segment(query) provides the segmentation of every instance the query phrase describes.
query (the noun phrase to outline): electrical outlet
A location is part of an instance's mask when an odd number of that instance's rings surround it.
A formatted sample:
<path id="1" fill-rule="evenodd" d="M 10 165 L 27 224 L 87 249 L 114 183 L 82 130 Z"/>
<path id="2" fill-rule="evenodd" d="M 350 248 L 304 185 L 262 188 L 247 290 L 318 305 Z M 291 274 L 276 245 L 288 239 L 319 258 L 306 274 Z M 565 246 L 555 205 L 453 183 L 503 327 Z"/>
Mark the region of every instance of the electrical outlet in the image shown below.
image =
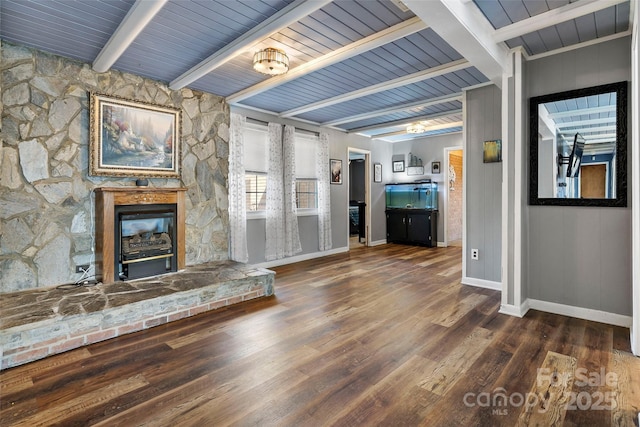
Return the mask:
<path id="1" fill-rule="evenodd" d="M 471 249 L 471 259 L 474 260 L 479 260 L 479 250 L 477 249 Z"/>
<path id="2" fill-rule="evenodd" d="M 89 270 L 90 264 L 86 264 L 84 265 L 77 265 L 76 268 L 76 273 L 84 273 Z"/>

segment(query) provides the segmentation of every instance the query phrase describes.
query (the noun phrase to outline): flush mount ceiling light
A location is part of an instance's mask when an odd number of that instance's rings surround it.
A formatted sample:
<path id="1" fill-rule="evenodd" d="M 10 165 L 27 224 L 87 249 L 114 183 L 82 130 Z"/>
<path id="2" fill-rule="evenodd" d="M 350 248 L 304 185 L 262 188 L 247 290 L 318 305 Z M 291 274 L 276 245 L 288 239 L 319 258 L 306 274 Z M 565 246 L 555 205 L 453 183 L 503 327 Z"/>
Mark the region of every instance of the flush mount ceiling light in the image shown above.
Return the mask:
<path id="1" fill-rule="evenodd" d="M 414 123 L 407 126 L 406 131 L 408 133 L 415 134 L 422 133 L 426 131 L 426 126 L 421 123 Z"/>
<path id="2" fill-rule="evenodd" d="M 284 51 L 274 48 L 265 48 L 255 53 L 253 60 L 253 68 L 260 73 L 271 75 L 278 75 L 286 73 L 289 68 L 289 59 Z"/>

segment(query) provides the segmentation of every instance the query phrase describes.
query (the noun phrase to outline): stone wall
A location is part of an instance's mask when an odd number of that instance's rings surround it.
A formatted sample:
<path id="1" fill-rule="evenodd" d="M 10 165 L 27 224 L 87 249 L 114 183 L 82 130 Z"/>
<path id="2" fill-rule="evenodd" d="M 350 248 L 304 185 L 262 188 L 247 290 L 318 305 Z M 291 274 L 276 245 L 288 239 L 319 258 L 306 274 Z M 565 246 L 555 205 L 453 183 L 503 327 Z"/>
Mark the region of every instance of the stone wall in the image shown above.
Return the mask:
<path id="1" fill-rule="evenodd" d="M 116 71 L 96 73 L 86 64 L 3 42 L 0 62 L 2 113 L 0 161 L 0 293 L 75 282 L 81 275 L 75 273 L 75 265 L 94 264 L 94 188 L 101 186 L 118 186 L 133 185 L 135 177 L 129 179 L 89 176 L 89 121 L 88 92 L 95 92 L 182 109 L 182 179 L 150 179 L 150 185 L 156 187 L 187 187 L 186 259 L 188 266 L 228 258 L 228 201 L 227 190 L 229 123 L 229 108 L 222 97 L 186 89 L 172 91 L 163 83 Z"/>

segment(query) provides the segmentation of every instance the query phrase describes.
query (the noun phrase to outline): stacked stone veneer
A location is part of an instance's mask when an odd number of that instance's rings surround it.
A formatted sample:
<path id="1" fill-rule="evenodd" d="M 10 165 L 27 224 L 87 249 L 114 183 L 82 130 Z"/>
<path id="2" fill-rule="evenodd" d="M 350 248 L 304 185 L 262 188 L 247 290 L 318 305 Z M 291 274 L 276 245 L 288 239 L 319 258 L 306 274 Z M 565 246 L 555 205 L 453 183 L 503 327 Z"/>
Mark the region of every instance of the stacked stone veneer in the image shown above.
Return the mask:
<path id="1" fill-rule="evenodd" d="M 227 190 L 229 123 L 229 108 L 222 97 L 186 89 L 172 91 L 163 83 L 116 71 L 96 74 L 89 65 L 2 42 L 0 68 L 2 75 L 0 96 L 2 113 L 0 155 L 0 293 L 4 293 L 74 282 L 79 278 L 74 266 L 94 263 L 94 206 L 93 189 L 99 186 L 133 185 L 134 179 L 88 177 L 89 153 L 89 120 L 88 93 L 93 92 L 182 109 L 182 179 L 150 179 L 150 185 L 156 187 L 187 187 L 186 262 L 188 266 L 228 258 L 228 201 Z"/>
<path id="2" fill-rule="evenodd" d="M 0 306 L 5 313 L 0 322 L 0 370 L 19 365 L 79 347 L 174 321 L 239 302 L 273 294 L 274 272 L 264 269 L 255 269 L 229 261 L 223 261 L 188 267 L 184 271 L 146 280 L 123 283 L 105 284 L 87 288 L 83 287 L 71 290 L 41 289 L 5 294 Z"/>

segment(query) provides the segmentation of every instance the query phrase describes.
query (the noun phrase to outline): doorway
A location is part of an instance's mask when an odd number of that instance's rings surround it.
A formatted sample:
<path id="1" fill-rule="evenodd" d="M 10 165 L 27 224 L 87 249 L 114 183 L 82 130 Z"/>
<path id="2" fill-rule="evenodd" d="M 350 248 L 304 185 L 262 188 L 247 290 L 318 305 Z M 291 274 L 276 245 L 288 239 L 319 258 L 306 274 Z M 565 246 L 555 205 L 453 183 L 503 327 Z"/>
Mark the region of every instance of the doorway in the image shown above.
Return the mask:
<path id="1" fill-rule="evenodd" d="M 599 164 L 594 164 L 582 165 L 580 169 L 580 198 L 590 198 L 603 199 L 609 197 L 607 193 L 607 166 L 604 162 Z"/>
<path id="2" fill-rule="evenodd" d="M 444 246 L 462 246 L 463 230 L 463 173 L 464 169 L 463 164 L 463 152 L 462 147 L 447 147 L 445 150 L 445 179 L 443 184 L 445 195 L 444 220 Z"/>
<path id="3" fill-rule="evenodd" d="M 370 169 L 370 151 L 348 148 L 348 155 L 348 234 L 349 248 L 352 249 L 369 245 L 370 203 L 369 173 Z"/>

